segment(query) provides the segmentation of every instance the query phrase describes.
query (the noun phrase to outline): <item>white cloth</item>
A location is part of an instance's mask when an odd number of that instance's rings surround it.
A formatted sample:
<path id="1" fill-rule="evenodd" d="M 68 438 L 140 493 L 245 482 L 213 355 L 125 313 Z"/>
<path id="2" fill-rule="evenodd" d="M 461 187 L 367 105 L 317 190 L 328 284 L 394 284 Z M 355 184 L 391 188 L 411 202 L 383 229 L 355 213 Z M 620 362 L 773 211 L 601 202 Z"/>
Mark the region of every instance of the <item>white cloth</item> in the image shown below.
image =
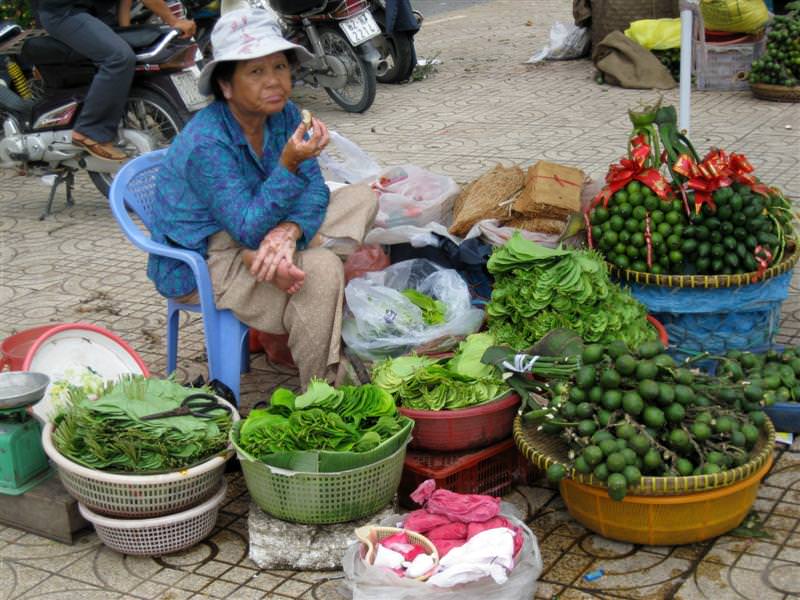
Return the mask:
<path id="1" fill-rule="evenodd" d="M 441 587 L 451 587 L 459 584 L 477 580 L 488 575 L 498 584 L 503 584 L 508 578 L 508 572 L 513 569 L 514 532 L 508 528 L 496 528 L 483 531 L 470 538 L 464 545 L 451 549 L 439 562 L 440 567 L 438 572 L 428 579 L 427 583 Z"/>

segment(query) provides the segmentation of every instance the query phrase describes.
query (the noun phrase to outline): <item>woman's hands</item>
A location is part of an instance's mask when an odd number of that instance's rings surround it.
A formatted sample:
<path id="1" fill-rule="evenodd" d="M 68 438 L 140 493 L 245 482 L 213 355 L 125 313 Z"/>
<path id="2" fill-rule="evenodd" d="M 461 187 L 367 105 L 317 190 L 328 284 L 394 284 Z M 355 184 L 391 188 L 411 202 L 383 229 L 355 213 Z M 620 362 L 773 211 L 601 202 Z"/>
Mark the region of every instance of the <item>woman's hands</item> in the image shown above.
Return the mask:
<path id="1" fill-rule="evenodd" d="M 302 286 L 304 279 L 304 273 L 293 262 L 297 241 L 303 233 L 296 223 L 283 222 L 266 234 L 257 251 L 244 259 L 249 263 L 250 273 L 260 282 L 270 282 L 290 294 L 297 292 Z"/>
<path id="2" fill-rule="evenodd" d="M 313 116 L 312 121 L 312 133 L 309 139 L 305 141 L 304 136 L 307 130 L 305 125 L 301 122 L 292 136 L 285 145 L 280 158 L 280 163 L 289 171 L 294 172 L 304 160 L 318 157 L 322 150 L 326 147 L 329 142 L 329 134 L 326 125 L 320 120 Z"/>

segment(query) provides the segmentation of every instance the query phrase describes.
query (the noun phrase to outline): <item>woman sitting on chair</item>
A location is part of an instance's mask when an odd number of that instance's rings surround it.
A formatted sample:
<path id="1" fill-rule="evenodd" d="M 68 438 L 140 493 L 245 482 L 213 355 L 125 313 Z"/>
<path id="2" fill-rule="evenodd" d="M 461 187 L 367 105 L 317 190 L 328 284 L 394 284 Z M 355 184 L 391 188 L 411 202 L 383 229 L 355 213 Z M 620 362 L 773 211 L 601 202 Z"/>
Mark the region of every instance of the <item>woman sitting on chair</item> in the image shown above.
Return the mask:
<path id="1" fill-rule="evenodd" d="M 156 219 L 152 229 L 154 240 L 197 251 L 207 258 L 217 309 L 230 309 L 243 323 L 265 332 L 288 335 L 288 343 L 304 387 L 312 376 L 335 380 L 340 356 L 344 280 L 342 259 L 324 246 L 333 240 L 349 240 L 351 248 L 361 242 L 377 212 L 376 196 L 366 185 L 345 187 L 330 195 L 316 160 L 329 141 L 326 125 L 314 117 L 310 127 L 303 123 L 298 109 L 290 100 L 292 63 L 312 58 L 305 49 L 282 38 L 278 24 L 267 11 L 247 8 L 224 14 L 214 27 L 211 40 L 215 58 L 204 67 L 199 80 L 199 90 L 217 100 L 197 114 L 171 144 L 157 180 Z M 195 280 L 189 267 L 179 261 L 151 255 L 147 272 L 161 294 L 185 302 L 197 302 Z"/>

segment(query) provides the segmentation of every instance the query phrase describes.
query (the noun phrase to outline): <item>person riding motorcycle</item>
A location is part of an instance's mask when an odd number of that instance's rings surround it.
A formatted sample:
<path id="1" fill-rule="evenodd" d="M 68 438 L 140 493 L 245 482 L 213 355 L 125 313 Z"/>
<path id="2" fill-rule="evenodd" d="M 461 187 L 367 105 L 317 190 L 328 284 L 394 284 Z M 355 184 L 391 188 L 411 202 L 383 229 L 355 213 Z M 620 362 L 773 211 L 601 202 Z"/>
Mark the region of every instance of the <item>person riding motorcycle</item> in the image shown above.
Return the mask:
<path id="1" fill-rule="evenodd" d="M 37 8 L 39 23 L 53 37 L 94 62 L 98 69 L 93 79 L 79 116 L 73 129 L 72 143 L 83 148 L 90 154 L 98 158 L 117 161 L 125 160 L 128 156 L 114 145 L 118 126 L 123 114 L 135 68 L 135 54 L 128 44 L 114 32 L 110 25 L 114 23 L 114 10 L 116 6 L 116 22 L 121 26 L 130 26 L 130 0 L 109 0 L 39 0 Z M 182 32 L 183 37 L 191 37 L 195 31 L 195 21 L 177 18 L 171 11 L 165 0 L 143 0 L 144 4 L 169 26 Z"/>

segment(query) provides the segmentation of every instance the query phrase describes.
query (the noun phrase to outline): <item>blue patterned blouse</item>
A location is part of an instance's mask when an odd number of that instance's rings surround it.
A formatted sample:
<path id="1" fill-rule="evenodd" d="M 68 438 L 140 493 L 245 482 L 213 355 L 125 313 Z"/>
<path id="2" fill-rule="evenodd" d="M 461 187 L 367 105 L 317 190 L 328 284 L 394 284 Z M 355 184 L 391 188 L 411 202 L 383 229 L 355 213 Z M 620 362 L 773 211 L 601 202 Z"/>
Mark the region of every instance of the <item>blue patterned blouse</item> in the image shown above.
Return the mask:
<path id="1" fill-rule="evenodd" d="M 194 250 L 207 257 L 208 237 L 225 229 L 240 245 L 255 250 L 266 234 L 280 222 L 290 221 L 299 225 L 303 233 L 297 248 L 304 248 L 316 233 L 324 218 L 329 200 L 329 193 L 316 160 L 305 160 L 294 174 L 278 163 L 283 148 L 301 121 L 300 111 L 289 101 L 283 111 L 268 118 L 265 127 L 263 154 L 261 159 L 252 151 L 240 126 L 225 103 L 217 101 L 197 113 L 171 144 L 158 175 L 155 222 L 150 230 L 154 241 Z M 151 255 L 148 264 L 148 276 L 162 295 L 177 298 L 197 288 L 190 267 L 174 259 Z"/>

